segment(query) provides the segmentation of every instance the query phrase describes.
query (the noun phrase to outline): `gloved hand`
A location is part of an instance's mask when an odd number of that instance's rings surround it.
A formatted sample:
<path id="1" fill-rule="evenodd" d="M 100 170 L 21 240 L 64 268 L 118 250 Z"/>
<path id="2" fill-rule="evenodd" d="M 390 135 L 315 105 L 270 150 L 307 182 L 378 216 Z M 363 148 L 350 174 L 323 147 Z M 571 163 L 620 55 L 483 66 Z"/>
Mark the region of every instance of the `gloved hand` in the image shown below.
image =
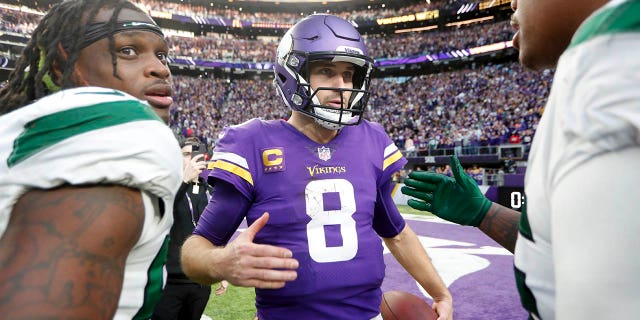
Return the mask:
<path id="1" fill-rule="evenodd" d="M 401 193 L 421 200 L 410 199 L 407 204 L 412 208 L 423 211 L 428 211 L 439 217 L 449 221 L 463 225 L 478 226 L 482 221 L 491 206 L 492 202 L 485 197 L 480 190 L 475 180 L 470 177 L 465 173 L 456 156 L 451 156 L 450 161 L 451 168 L 455 179 L 438 173 L 423 171 L 413 171 L 404 182 L 406 186 L 401 188 Z"/>

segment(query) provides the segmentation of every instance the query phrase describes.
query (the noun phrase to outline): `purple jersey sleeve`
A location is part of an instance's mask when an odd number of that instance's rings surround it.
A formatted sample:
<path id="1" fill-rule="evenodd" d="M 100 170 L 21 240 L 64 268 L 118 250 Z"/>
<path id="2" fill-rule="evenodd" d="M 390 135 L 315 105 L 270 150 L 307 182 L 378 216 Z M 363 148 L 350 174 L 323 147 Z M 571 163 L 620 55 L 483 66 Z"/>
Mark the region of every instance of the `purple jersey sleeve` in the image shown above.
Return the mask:
<path id="1" fill-rule="evenodd" d="M 250 206 L 250 201 L 243 195 L 232 185 L 224 181 L 213 179 L 213 190 L 211 199 L 202 214 L 194 231 L 194 234 L 202 236 L 206 238 L 215 245 L 220 246 L 225 245 L 232 236 L 244 218 L 247 211 Z"/>
<path id="2" fill-rule="evenodd" d="M 389 178 L 386 183 L 381 186 L 378 193 L 378 200 L 375 207 L 373 227 L 380 236 L 386 238 L 392 238 L 399 234 L 404 228 L 406 224 L 392 198 L 392 193 L 395 183 Z"/>

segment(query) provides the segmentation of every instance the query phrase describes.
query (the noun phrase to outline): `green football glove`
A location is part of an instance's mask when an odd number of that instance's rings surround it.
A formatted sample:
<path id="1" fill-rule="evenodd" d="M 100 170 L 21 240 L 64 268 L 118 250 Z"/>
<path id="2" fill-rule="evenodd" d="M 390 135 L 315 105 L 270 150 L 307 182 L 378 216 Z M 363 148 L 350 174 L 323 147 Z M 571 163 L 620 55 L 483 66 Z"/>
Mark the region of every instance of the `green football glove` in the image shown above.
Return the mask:
<path id="1" fill-rule="evenodd" d="M 412 208 L 423 211 L 428 211 L 443 219 L 463 225 L 478 226 L 482 221 L 491 206 L 492 202 L 483 195 L 474 179 L 465 174 L 456 156 L 451 156 L 450 161 L 451 168 L 455 179 L 438 173 L 423 171 L 413 171 L 404 182 L 406 186 L 401 188 L 401 193 L 421 200 L 410 199 L 407 204 Z"/>

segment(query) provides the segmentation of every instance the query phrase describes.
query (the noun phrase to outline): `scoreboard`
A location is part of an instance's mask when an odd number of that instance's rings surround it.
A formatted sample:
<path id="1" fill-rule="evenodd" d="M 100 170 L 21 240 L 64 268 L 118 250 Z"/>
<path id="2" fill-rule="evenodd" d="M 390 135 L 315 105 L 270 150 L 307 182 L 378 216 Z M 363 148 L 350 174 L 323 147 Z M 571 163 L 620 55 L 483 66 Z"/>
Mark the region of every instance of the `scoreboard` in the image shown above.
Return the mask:
<path id="1" fill-rule="evenodd" d="M 521 212 L 521 211 L 525 204 L 525 198 L 524 187 L 508 187 L 502 186 L 498 188 L 498 203 L 508 208 Z"/>

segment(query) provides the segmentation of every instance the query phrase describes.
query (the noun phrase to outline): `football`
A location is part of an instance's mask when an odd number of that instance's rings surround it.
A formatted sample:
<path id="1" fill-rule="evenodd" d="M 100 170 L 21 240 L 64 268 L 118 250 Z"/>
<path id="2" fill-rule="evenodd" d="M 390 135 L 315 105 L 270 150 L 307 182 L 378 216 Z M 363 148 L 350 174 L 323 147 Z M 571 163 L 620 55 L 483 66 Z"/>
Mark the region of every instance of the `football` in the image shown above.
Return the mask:
<path id="1" fill-rule="evenodd" d="M 382 300 L 380 307 L 381 315 L 384 320 L 436 320 L 438 316 L 428 303 L 422 298 L 408 292 L 400 291 L 388 291 L 383 293 Z"/>

